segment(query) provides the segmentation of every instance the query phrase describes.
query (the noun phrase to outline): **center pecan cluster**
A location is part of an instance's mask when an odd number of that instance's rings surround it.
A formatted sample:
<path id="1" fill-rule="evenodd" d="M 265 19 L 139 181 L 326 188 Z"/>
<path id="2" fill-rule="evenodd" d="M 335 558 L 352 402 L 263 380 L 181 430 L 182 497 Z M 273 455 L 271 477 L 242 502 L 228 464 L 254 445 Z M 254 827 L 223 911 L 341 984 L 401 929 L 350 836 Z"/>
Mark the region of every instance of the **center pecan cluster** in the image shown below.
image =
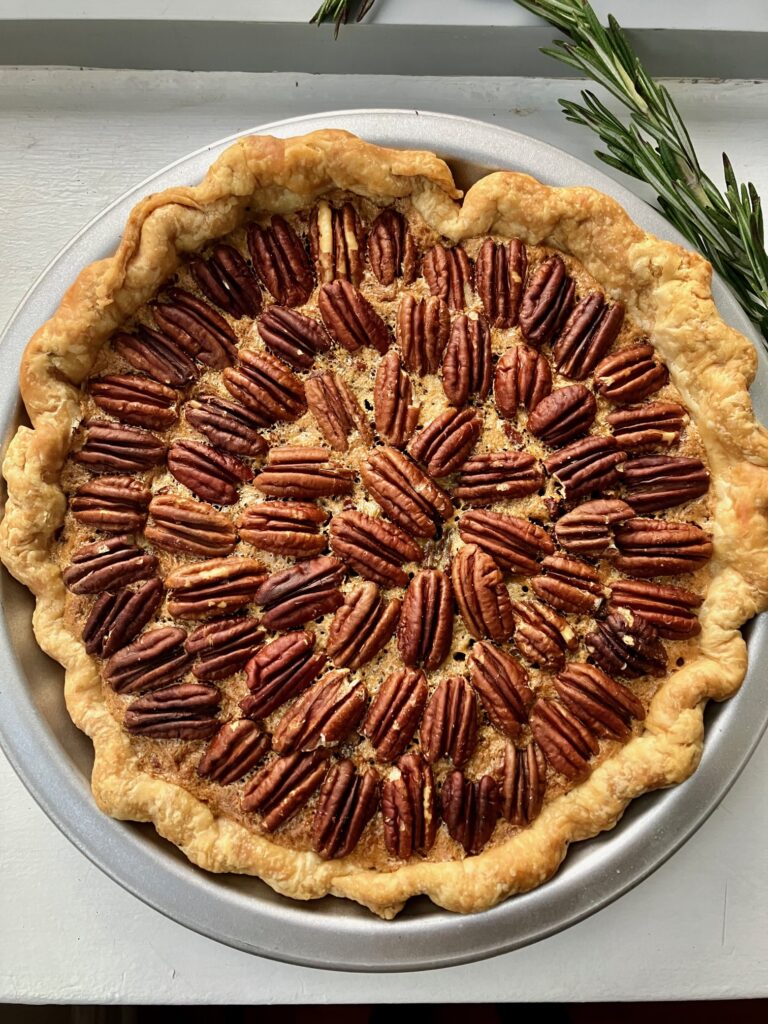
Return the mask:
<path id="1" fill-rule="evenodd" d="M 711 538 L 699 525 L 674 513 L 706 495 L 710 476 L 699 457 L 669 453 L 692 431 L 684 408 L 669 394 L 667 370 L 647 340 L 624 342 L 625 310 L 595 288 L 583 291 L 561 255 L 490 237 L 475 245 L 418 244 L 412 221 L 392 206 L 365 223 L 358 204 L 319 202 L 303 227 L 278 216 L 248 226 L 238 244 L 222 240 L 188 262 L 189 288 L 169 283 L 136 324 L 111 338 L 117 369 L 89 379 L 86 392 L 94 408 L 77 433 L 71 459 L 84 477 L 70 497 L 70 514 L 90 538 L 71 551 L 62 579 L 77 600 L 86 651 L 101 660 L 104 683 L 125 700 L 121 715 L 127 733 L 155 741 L 200 744 L 197 775 L 209 785 L 239 786 L 241 813 L 271 834 L 300 814 L 309 815 L 312 847 L 324 858 L 349 855 L 380 809 L 380 833 L 390 858 L 426 856 L 444 827 L 469 855 L 482 850 L 501 818 L 523 828 L 539 814 L 553 779 L 559 790 L 586 776 L 604 741 L 625 742 L 646 710 L 630 683 L 667 674 L 667 645 L 697 636 L 700 595 L 676 578 L 703 569 L 712 553 Z M 377 353 L 371 396 L 359 393 L 332 360 L 334 353 Z M 326 444 L 281 440 L 280 427 L 310 420 Z M 419 397 L 430 380 L 439 382 L 443 408 L 427 419 Z M 487 734 L 502 738 L 499 760 L 477 757 Z M 489 423 L 504 427 L 509 444 L 485 444 Z M 256 342 L 243 343 L 243 325 L 255 324 Z M 271 572 L 259 552 L 284 558 Z"/>

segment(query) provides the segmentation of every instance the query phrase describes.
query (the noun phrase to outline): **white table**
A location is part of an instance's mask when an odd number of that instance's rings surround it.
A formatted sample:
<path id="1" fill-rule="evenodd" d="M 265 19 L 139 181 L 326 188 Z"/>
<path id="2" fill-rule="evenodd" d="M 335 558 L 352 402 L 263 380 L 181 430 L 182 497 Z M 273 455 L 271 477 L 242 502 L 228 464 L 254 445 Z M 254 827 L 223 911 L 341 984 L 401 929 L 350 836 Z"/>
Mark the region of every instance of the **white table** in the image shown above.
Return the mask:
<path id="1" fill-rule="evenodd" d="M 529 948 L 482 963 L 416 975 L 343 975 L 273 963 L 218 945 L 167 920 L 118 887 L 78 853 L 42 814 L 0 754 L 0 1002 L 251 1003 L 546 1001 L 724 998 L 768 996 L 768 800 L 768 741 L 763 741 L 737 784 L 708 822 L 669 862 L 627 896 L 578 926 Z M 577 84 L 533 79 L 447 79 L 0 69 L 0 326 L 37 275 L 72 234 L 119 193 L 168 162 L 212 140 L 253 125 L 313 111 L 359 106 L 417 107 L 473 116 L 516 128 L 591 160 L 592 138 L 562 119 L 555 98 L 576 95 Z M 719 174 L 719 154 L 727 149 L 741 175 L 752 179 L 768 200 L 768 83 L 728 82 L 672 85 L 705 164 Z"/>

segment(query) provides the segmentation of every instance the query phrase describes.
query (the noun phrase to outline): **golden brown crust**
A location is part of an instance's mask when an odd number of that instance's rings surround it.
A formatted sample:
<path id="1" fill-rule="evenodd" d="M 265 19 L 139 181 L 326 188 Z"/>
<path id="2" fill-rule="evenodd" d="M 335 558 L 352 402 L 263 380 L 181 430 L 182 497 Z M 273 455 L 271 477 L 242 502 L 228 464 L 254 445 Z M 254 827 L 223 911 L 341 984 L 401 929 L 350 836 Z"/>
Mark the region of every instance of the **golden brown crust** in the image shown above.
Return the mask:
<path id="1" fill-rule="evenodd" d="M 412 894 L 423 893 L 445 908 L 462 912 L 481 910 L 542 882 L 555 871 L 570 843 L 614 826 L 631 799 L 645 791 L 681 781 L 695 769 L 702 751 L 702 711 L 707 698 L 724 699 L 736 691 L 746 670 L 746 648 L 738 627 L 768 605 L 768 434 L 755 420 L 748 392 L 757 361 L 751 343 L 720 320 L 710 295 L 711 269 L 702 257 L 643 233 L 614 200 L 588 188 L 551 189 L 522 174 L 500 172 L 487 176 L 470 189 L 461 206 L 448 166 L 430 153 L 380 149 L 341 131 L 324 131 L 294 139 L 246 138 L 226 150 L 197 187 L 172 189 L 145 199 L 133 209 L 117 253 L 86 268 L 66 294 L 57 313 L 32 338 L 22 363 L 21 390 L 34 429 L 20 427 L 3 465 L 10 495 L 0 533 L 0 557 L 37 598 L 33 627 L 40 646 L 66 668 L 65 696 L 72 720 L 94 740 L 93 790 L 100 807 L 115 817 L 151 822 L 204 869 L 257 874 L 280 892 L 304 900 L 330 893 L 355 899 L 385 917 L 393 917 Z M 555 247 L 577 258 L 613 298 L 622 298 L 635 322 L 648 333 L 665 361 L 702 437 L 712 471 L 712 512 L 715 549 L 711 581 L 702 611 L 700 655 L 664 681 L 652 702 L 644 731 L 598 767 L 584 783 L 548 804 L 531 827 L 477 856 L 447 863 L 412 862 L 386 874 L 358 868 L 347 859 L 324 861 L 312 852 L 295 852 L 217 815 L 187 791 L 139 770 L 130 741 L 104 704 L 97 665 L 64 624 L 65 589 L 49 550 L 67 507 L 58 479 L 80 411 L 78 387 L 109 334 L 151 296 L 176 267 L 180 256 L 242 224 L 248 208 L 287 213 L 336 188 L 380 201 L 407 196 L 432 229 L 456 241 L 489 233 Z"/>

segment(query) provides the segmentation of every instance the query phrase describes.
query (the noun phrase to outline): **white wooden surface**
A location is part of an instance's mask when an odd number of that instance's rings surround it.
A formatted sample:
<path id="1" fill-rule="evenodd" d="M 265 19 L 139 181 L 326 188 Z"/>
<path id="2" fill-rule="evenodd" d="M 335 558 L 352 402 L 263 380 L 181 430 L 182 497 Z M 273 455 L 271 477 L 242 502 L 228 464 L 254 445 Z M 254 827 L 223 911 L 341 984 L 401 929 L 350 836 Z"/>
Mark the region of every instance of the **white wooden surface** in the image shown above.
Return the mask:
<path id="1" fill-rule="evenodd" d="M 487 962 L 418 975 L 343 975 L 267 962 L 213 943 L 163 918 L 115 885 L 74 849 L 43 816 L 0 754 L 0 1002 L 249 1003 L 546 1001 L 720 998 L 768 996 L 768 800 L 768 742 L 763 741 L 740 780 L 714 815 L 675 857 L 630 894 L 580 925 L 532 947 Z M 561 118 L 555 98 L 576 93 L 577 84 L 526 79 L 399 79 L 320 76 L 108 72 L 0 69 L 0 327 L 44 265 L 77 229 L 119 193 L 174 158 L 229 133 L 286 116 L 353 105 L 418 107 L 479 117 L 522 130 L 590 160 L 591 139 Z M 701 154 L 714 173 L 725 148 L 742 176 L 750 177 L 768 198 L 768 83 L 674 83 L 674 90 Z"/>

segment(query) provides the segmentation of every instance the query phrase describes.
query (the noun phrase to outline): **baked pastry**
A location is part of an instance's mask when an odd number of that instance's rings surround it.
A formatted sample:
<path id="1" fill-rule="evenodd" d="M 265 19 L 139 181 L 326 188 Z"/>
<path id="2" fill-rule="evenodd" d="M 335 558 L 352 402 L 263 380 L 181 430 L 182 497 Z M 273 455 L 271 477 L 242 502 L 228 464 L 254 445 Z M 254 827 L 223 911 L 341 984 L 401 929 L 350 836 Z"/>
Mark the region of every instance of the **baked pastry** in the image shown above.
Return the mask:
<path id="1" fill-rule="evenodd" d="M 2 561 L 37 597 L 34 626 L 39 645 L 65 667 L 67 709 L 94 744 L 93 792 L 102 809 L 120 818 L 150 822 L 204 869 L 253 873 L 287 896 L 306 900 L 333 892 L 390 918 L 417 892 L 456 912 L 478 911 L 551 877 L 571 843 L 613 826 L 635 795 L 686 779 L 701 756 L 703 704 L 735 693 L 747 667 L 741 623 L 766 607 L 768 588 L 768 442 L 748 400 L 756 354 L 748 341 L 721 321 L 710 297 L 710 267 L 701 257 L 647 235 L 609 198 L 588 188 L 550 188 L 516 172 L 488 174 L 461 198 L 446 164 L 430 153 L 381 149 L 343 132 L 323 131 L 296 139 L 245 138 L 226 150 L 199 185 L 151 195 L 133 210 L 115 255 L 85 268 L 24 354 L 20 386 L 33 428 L 20 427 L 3 465 L 10 495 L 0 537 Z"/>

